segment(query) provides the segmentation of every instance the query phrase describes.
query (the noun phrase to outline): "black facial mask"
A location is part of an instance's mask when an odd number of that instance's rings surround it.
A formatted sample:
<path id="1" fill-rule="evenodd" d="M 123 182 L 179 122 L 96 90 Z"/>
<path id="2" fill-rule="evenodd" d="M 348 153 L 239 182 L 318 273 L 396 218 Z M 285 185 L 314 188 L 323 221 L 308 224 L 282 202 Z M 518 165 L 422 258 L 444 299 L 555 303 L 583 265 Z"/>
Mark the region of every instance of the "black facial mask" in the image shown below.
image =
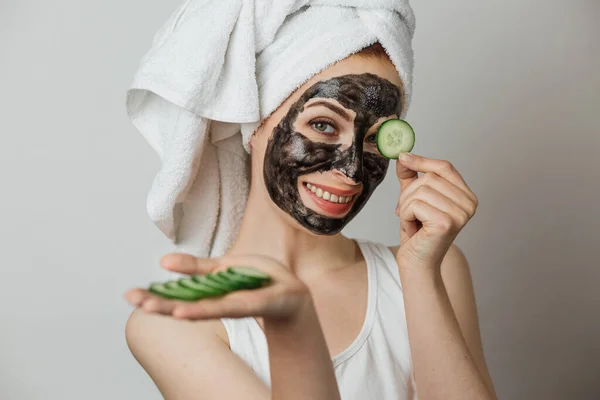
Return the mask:
<path id="1" fill-rule="evenodd" d="M 314 233 L 330 235 L 338 233 L 363 207 L 376 188 L 384 178 L 390 161 L 378 153 L 363 152 L 364 138 L 369 129 L 382 117 L 401 116 L 402 100 L 400 89 L 389 81 L 371 73 L 345 75 L 318 82 L 305 91 L 301 98 L 292 106 L 287 114 L 274 129 L 269 139 L 264 162 L 264 179 L 269 195 L 277 206 L 293 217 L 301 224 Z M 322 215 L 306 207 L 301 200 L 298 190 L 298 177 L 309 173 L 330 171 L 336 169 L 358 183 L 363 183 L 363 189 L 356 199 L 350 211 L 343 218 L 334 218 Z M 354 137 L 351 145 L 346 148 L 341 144 L 333 144 L 317 142 L 309 139 L 301 133 L 294 130 L 294 124 L 299 114 L 303 112 L 305 103 L 313 98 L 325 98 L 334 99 L 347 109 L 352 110 L 357 114 L 354 120 Z"/>

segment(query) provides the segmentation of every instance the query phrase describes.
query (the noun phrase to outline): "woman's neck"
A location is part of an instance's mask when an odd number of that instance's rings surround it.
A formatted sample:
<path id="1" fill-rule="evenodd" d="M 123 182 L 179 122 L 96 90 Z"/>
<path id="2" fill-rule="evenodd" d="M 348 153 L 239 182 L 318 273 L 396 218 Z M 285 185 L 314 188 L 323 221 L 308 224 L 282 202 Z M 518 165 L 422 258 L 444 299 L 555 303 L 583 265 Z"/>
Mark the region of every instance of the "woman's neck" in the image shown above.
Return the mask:
<path id="1" fill-rule="evenodd" d="M 293 218 L 277 208 L 269 198 L 264 198 L 266 193 L 250 193 L 238 236 L 227 255 L 250 253 L 268 256 L 287 266 L 300 278 L 304 280 L 310 280 L 317 277 L 324 272 L 335 270 L 352 264 L 360 260 L 361 256 L 360 251 L 352 239 L 347 238 L 340 233 L 333 235 L 316 235 L 308 232 L 296 222 Z"/>

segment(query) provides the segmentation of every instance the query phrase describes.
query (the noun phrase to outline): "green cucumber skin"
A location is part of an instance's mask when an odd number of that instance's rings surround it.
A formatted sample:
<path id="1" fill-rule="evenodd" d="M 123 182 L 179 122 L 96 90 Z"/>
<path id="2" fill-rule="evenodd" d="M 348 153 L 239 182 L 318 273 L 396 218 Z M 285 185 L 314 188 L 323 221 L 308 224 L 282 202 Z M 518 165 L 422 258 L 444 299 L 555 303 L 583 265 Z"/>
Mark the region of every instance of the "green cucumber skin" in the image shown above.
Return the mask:
<path id="1" fill-rule="evenodd" d="M 414 148 L 415 142 L 415 137 L 414 130 L 411 125 L 407 122 L 403 120 L 399 119 L 392 119 L 386 121 L 379 126 L 378 130 L 376 143 L 379 151 L 383 156 L 389 159 L 397 159 L 400 153 L 405 152 L 410 152 Z M 399 150 L 392 153 L 390 153 L 390 149 L 385 149 L 382 143 L 382 138 L 385 134 L 384 127 L 385 126 L 391 123 L 398 123 L 398 121 L 407 126 L 403 130 L 403 135 L 412 135 L 412 143 L 409 148 L 397 149 Z"/>
<path id="2" fill-rule="evenodd" d="M 244 285 L 244 287 L 249 289 L 256 288 L 261 286 L 261 281 L 257 279 L 251 278 L 231 272 L 228 270 L 220 273 L 220 275 L 224 277 L 233 281 L 239 282 Z"/>
<path id="3" fill-rule="evenodd" d="M 225 291 L 218 289 L 213 288 L 209 286 L 197 282 L 190 278 L 183 278 L 177 281 L 183 287 L 198 293 L 203 297 L 214 297 L 222 295 L 226 293 Z"/>
<path id="4" fill-rule="evenodd" d="M 221 271 L 217 273 L 217 276 L 222 278 L 223 279 L 228 281 L 232 285 L 236 285 L 234 286 L 238 289 L 235 290 L 239 290 L 248 289 L 256 286 L 246 281 L 243 281 L 236 276 L 225 271 Z"/>
<path id="5" fill-rule="evenodd" d="M 230 291 L 234 291 L 239 289 L 240 285 L 227 280 L 222 277 L 215 274 L 207 274 L 205 279 L 211 280 L 222 285 L 227 287 Z"/>
<path id="6" fill-rule="evenodd" d="M 154 283 L 149 286 L 149 287 L 148 291 L 158 296 L 169 299 L 176 299 L 176 298 L 171 292 L 169 289 L 164 288 L 164 284 L 160 283 Z"/>
<path id="7" fill-rule="evenodd" d="M 196 274 L 192 276 L 192 280 L 195 282 L 202 284 L 211 288 L 224 294 L 230 292 L 230 287 L 218 282 L 213 281 L 215 280 L 208 279 L 206 275 L 200 275 Z"/>
<path id="8" fill-rule="evenodd" d="M 154 294 L 167 299 L 172 299 L 188 301 L 196 301 L 199 297 L 192 292 L 182 290 L 178 288 L 173 288 L 172 286 L 173 284 L 178 285 L 177 282 L 170 281 L 165 283 L 155 283 L 150 285 L 148 291 Z"/>
<path id="9" fill-rule="evenodd" d="M 199 299 L 203 296 L 197 292 L 182 286 L 176 281 L 171 281 L 166 283 L 165 284 L 165 288 L 170 289 L 175 297 L 181 300 L 185 300 L 194 301 Z"/>
<path id="10" fill-rule="evenodd" d="M 256 269 L 251 267 L 231 267 L 224 271 L 203 275 L 194 274 L 189 277 L 181 278 L 177 280 L 160 283 L 156 282 L 149 285 L 148 291 L 163 298 L 187 301 L 195 301 L 209 297 L 216 297 L 224 295 L 232 291 L 248 289 L 255 289 L 266 285 L 270 282 L 271 278 L 267 275 Z"/>
<path id="11" fill-rule="evenodd" d="M 231 267 L 226 271 L 236 274 L 252 279 L 256 279 L 262 281 L 270 281 L 271 278 L 267 275 L 256 269 L 251 267 Z"/>
<path id="12" fill-rule="evenodd" d="M 209 279 L 208 279 L 206 275 L 197 275 L 197 274 L 192 276 L 192 279 L 196 282 L 204 285 L 214 289 L 221 292 L 226 293 L 230 291 L 228 287 L 222 284 Z"/>

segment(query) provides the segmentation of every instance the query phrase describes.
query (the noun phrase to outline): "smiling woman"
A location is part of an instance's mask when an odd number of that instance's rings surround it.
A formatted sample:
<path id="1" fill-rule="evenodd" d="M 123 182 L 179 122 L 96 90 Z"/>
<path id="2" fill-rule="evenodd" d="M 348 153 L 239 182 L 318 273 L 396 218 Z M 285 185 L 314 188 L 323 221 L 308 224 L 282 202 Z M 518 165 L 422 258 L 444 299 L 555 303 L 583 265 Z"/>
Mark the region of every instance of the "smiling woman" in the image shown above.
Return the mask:
<path id="1" fill-rule="evenodd" d="M 379 243 L 345 237 L 340 231 L 361 211 L 384 178 L 391 162 L 379 152 L 375 139 L 379 127 L 386 121 L 403 117 L 407 111 L 410 68 L 401 63 L 412 55 L 406 45 L 410 24 L 386 47 L 371 38 L 333 63 L 327 62 L 297 83 L 287 97 L 244 136 L 250 150 L 250 184 L 248 198 L 225 198 L 244 211 L 242 221 L 233 243 L 221 257 L 204 258 L 175 252 L 162 258 L 162 267 L 184 274 L 211 274 L 236 265 L 251 266 L 271 277 L 271 284 L 260 289 L 238 291 L 190 303 L 160 298 L 145 290 L 135 288 L 125 295 L 140 311 L 132 313 L 127 325 L 127 341 L 135 357 L 148 372 L 167 399 L 211 399 L 310 400 L 357 399 L 406 400 L 418 398 L 463 398 L 494 399 L 493 390 L 483 358 L 468 268 L 461 252 L 451 242 L 474 211 L 477 199 L 449 163 L 413 155 L 412 161 L 397 161 L 396 168 L 403 196 L 399 201 L 401 247 L 389 248 Z M 357 1 L 333 2 L 328 7 L 316 8 L 304 24 L 316 18 L 332 19 L 328 12 L 354 16 Z M 407 3 L 395 1 L 387 7 L 399 27 L 412 19 Z M 325 34 L 310 36 L 316 49 L 322 44 L 332 46 L 312 53 L 317 58 L 339 49 L 337 40 L 325 41 Z M 356 17 L 346 26 L 340 23 L 331 35 L 358 35 Z M 284 75 L 272 72 L 275 77 L 256 85 L 264 92 L 285 81 Z M 287 48 L 265 49 L 260 55 L 277 54 Z M 313 8 L 308 6 L 293 15 L 300 19 Z M 234 218 L 221 208 L 218 221 Z M 223 179 L 236 171 L 219 171 Z M 219 159 L 219 164 L 228 165 L 228 159 Z M 378 9 L 371 17 L 376 18 L 383 10 Z M 257 65 L 269 70 L 259 58 Z M 332 24 L 314 25 L 331 29 Z M 427 174 L 418 179 L 417 170 Z"/>
<path id="2" fill-rule="evenodd" d="M 367 139 L 382 121 L 400 116 L 402 106 L 399 88 L 388 80 L 370 72 L 359 74 L 347 74 L 318 81 L 303 91 L 301 96 L 290 108 L 272 132 L 268 142 L 264 164 L 264 178 L 270 197 L 276 205 L 314 233 L 327 234 L 337 234 L 361 209 L 385 176 L 389 161 L 379 153 L 373 141 Z M 315 186 L 319 198 L 319 185 L 329 186 L 329 194 L 337 192 L 347 206 L 334 206 L 320 202 L 311 197 L 312 204 L 302 200 L 299 189 L 305 181 Z M 376 62 L 359 58 L 356 62 L 366 70 L 377 70 L 370 66 Z M 358 194 L 347 204 L 344 193 Z M 380 67 L 395 70 L 390 61 Z M 334 175 L 342 173 L 345 177 L 343 182 Z M 325 126 L 326 133 L 316 127 Z"/>

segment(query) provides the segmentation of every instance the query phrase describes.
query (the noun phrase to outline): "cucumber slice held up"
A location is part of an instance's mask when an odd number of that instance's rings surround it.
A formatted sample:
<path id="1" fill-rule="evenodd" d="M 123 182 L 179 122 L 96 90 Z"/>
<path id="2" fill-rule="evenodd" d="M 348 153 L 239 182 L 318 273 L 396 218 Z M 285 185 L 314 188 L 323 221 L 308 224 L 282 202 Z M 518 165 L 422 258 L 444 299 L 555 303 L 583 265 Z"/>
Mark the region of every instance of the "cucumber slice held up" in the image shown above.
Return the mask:
<path id="1" fill-rule="evenodd" d="M 378 149 L 383 156 L 389 159 L 397 159 L 400 153 L 405 152 L 409 152 L 413 149 L 415 142 L 415 134 L 413 129 L 406 121 L 399 119 L 390 119 L 381 124 L 377 132 L 376 141 Z"/>

